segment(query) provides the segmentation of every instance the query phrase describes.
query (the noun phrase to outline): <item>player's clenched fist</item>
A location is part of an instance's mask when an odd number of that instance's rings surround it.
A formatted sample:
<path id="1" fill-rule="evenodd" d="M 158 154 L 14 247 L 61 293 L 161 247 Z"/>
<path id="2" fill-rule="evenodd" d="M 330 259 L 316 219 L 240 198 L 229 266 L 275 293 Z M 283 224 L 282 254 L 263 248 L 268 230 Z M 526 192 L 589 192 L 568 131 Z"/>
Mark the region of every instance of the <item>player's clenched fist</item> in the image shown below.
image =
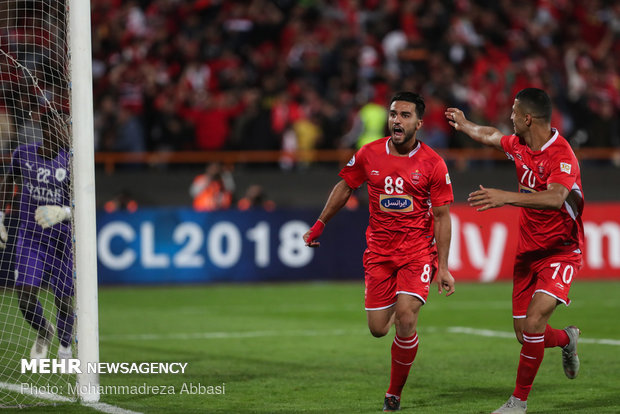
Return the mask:
<path id="1" fill-rule="evenodd" d="M 303 238 L 307 246 L 312 247 L 317 247 L 321 244 L 317 240 L 321 235 L 324 229 L 325 225 L 321 220 L 317 220 L 313 226 L 304 234 Z"/>
<path id="2" fill-rule="evenodd" d="M 62 221 L 67 220 L 71 218 L 71 212 L 70 208 L 66 206 L 48 205 L 40 206 L 35 210 L 35 220 L 41 227 L 45 229 L 51 227 L 56 224 Z"/>

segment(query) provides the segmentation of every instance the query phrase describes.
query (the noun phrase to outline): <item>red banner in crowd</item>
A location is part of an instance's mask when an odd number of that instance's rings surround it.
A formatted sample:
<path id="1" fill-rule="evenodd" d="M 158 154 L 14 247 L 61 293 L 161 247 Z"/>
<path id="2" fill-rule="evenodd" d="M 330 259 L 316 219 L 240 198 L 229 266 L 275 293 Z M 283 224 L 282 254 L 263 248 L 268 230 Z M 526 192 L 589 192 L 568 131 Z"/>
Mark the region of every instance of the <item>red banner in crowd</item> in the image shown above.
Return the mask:
<path id="1" fill-rule="evenodd" d="M 518 224 L 519 208 L 511 207 L 504 207 L 483 212 L 477 212 L 474 208 L 461 204 L 457 204 L 451 207 L 453 234 L 449 264 L 452 273 L 457 280 L 474 280 L 486 282 L 503 279 L 511 280 L 515 253 L 518 240 Z M 583 266 L 577 278 L 601 279 L 620 278 L 620 203 L 586 203 L 583 219 L 585 234 L 585 241 Z"/>

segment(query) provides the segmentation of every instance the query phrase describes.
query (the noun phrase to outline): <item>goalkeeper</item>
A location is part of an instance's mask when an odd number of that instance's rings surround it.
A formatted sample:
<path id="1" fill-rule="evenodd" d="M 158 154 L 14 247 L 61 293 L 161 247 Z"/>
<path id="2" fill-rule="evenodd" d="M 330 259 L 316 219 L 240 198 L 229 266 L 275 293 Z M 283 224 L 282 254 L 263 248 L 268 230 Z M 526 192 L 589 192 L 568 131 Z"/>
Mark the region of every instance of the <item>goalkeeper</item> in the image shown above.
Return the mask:
<path id="1" fill-rule="evenodd" d="M 19 187 L 17 203 L 12 204 L 18 211 L 18 227 L 15 254 L 15 285 L 20 309 L 25 319 L 36 330 L 37 336 L 30 352 L 31 359 L 46 359 L 55 331 L 59 339 L 58 359 L 72 358 L 71 346 L 74 317 L 72 304 L 73 294 L 73 273 L 69 197 L 70 193 L 69 156 L 62 128 L 53 126 L 54 118 L 44 113 L 41 117 L 43 141 L 39 143 L 21 145 L 13 153 L 10 168 L 0 187 L 1 211 L 9 200 L 14 184 Z M 46 320 L 38 295 L 43 282 L 53 289 L 56 308 L 56 327 Z M 0 248 L 4 249 L 8 241 L 7 229 L 4 224 L 4 213 L 0 212 Z"/>

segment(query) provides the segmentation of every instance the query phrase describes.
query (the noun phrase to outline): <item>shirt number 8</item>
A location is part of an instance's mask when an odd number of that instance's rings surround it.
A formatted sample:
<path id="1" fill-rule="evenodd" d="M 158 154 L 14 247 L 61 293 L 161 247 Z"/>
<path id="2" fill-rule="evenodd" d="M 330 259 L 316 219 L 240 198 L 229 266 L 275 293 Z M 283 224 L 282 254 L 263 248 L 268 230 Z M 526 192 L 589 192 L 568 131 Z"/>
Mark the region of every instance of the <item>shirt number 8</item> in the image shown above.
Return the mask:
<path id="1" fill-rule="evenodd" d="M 431 267 L 429 264 L 425 264 L 423 269 L 423 273 L 421 275 L 421 280 L 423 283 L 427 283 L 430 281 L 431 273 Z"/>
<path id="2" fill-rule="evenodd" d="M 391 176 L 387 176 L 385 179 L 385 183 L 384 190 L 386 194 L 393 194 L 395 190 L 397 194 L 398 193 L 401 194 L 405 191 L 403 189 L 404 181 L 402 177 L 397 177 L 395 181 Z"/>

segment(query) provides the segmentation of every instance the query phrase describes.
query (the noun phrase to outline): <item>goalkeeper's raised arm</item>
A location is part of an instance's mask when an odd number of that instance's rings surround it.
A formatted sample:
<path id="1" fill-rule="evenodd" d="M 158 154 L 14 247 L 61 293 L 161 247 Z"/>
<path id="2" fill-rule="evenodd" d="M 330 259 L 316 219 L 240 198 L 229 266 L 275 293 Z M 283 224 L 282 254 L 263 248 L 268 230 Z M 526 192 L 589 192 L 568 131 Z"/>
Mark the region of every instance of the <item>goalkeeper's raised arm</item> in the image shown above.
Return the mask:
<path id="1" fill-rule="evenodd" d="M 445 115 L 448 120 L 450 125 L 456 130 L 464 133 L 476 141 L 482 143 L 483 145 L 490 146 L 503 151 L 501 144 L 501 139 L 504 134 L 495 127 L 487 126 L 482 126 L 468 120 L 460 109 L 454 108 L 446 108 Z"/>

